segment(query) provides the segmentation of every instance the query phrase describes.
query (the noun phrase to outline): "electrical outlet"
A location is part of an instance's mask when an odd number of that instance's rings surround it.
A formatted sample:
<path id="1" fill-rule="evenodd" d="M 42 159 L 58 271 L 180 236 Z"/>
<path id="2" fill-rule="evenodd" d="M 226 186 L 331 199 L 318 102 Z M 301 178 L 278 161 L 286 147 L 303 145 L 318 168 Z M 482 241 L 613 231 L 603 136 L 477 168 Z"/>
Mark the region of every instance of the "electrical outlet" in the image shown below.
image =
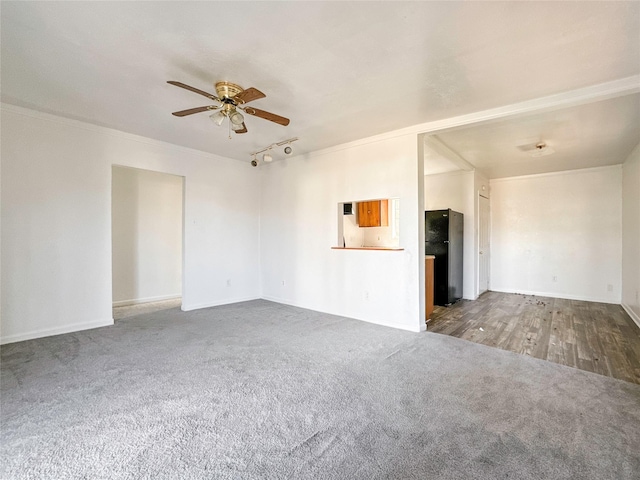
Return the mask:
<path id="1" fill-rule="evenodd" d="M 282 280 L 281 283 L 282 286 L 285 286 L 286 284 L 285 280 Z"/>
<path id="2" fill-rule="evenodd" d="M 369 299 L 369 293 L 368 291 L 364 291 L 364 292 L 363 296 L 364 300 L 368 301 Z"/>
<path id="3" fill-rule="evenodd" d="M 612 284 L 608 284 L 607 286 L 607 290 L 608 292 L 612 292 L 613 290 L 613 286 Z"/>
<path id="4" fill-rule="evenodd" d="M 554 282 L 557 282 L 557 276 L 554 275 L 552 278 L 553 283 Z"/>
<path id="5" fill-rule="evenodd" d="M 227 279 L 226 284 L 227 287 L 230 287 L 231 285 L 231 279 Z"/>

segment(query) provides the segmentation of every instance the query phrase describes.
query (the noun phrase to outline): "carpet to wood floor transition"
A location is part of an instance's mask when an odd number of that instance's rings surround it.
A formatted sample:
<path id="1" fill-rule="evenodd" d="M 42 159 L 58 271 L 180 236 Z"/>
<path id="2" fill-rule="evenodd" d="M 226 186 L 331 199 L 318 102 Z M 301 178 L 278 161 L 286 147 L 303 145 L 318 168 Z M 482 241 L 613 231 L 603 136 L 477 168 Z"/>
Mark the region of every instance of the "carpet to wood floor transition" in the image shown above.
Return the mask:
<path id="1" fill-rule="evenodd" d="M 449 307 L 436 307 L 428 324 L 428 331 L 449 335 L 474 342 L 635 383 L 640 385 L 640 329 L 620 305 L 495 292 L 489 291 L 474 301 L 461 300 Z"/>
<path id="2" fill-rule="evenodd" d="M 635 384 L 434 333 L 412 333 L 260 300 L 188 312 L 176 308 L 125 318 L 113 326 L 6 345 L 1 348 L 0 478 L 17 479 L 518 479 L 636 480 L 640 471 L 640 386 Z"/>

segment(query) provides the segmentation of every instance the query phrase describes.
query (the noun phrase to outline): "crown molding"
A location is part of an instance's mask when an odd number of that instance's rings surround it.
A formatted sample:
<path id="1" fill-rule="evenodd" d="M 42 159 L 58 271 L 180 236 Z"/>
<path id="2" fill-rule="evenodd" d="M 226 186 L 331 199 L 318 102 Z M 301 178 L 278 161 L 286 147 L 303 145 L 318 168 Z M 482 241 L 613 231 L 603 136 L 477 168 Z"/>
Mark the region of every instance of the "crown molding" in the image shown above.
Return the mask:
<path id="1" fill-rule="evenodd" d="M 622 170 L 622 164 L 616 164 L 614 165 L 607 165 L 578 169 L 557 171 L 555 172 L 549 172 L 534 174 L 498 178 L 489 180 L 490 184 L 502 183 L 506 183 L 514 181 L 524 180 L 537 178 L 578 174 L 583 173 L 595 172 L 605 170 Z"/>

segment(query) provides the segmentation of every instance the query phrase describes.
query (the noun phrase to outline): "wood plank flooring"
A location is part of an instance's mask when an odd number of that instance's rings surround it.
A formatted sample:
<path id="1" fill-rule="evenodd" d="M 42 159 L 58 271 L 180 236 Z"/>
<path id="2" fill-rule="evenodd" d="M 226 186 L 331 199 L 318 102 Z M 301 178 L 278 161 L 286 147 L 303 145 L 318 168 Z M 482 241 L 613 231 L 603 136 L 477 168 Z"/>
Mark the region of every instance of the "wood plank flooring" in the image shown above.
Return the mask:
<path id="1" fill-rule="evenodd" d="M 428 325 L 427 330 L 514 352 L 635 383 L 640 385 L 640 329 L 619 305 L 494 292 L 487 292 L 474 301 L 462 300 L 449 307 L 436 306 Z"/>

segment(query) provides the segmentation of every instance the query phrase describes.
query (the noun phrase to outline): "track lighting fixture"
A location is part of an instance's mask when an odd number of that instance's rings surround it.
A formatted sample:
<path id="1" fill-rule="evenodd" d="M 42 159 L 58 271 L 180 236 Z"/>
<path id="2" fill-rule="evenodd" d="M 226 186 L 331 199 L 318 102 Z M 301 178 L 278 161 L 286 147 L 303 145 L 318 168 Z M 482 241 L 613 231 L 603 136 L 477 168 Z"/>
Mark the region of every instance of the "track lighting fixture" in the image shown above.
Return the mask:
<path id="1" fill-rule="evenodd" d="M 286 140 L 272 144 L 262 149 L 251 154 L 253 157 L 252 165 L 255 166 L 257 165 L 256 155 L 263 153 L 262 158 L 263 162 L 267 163 L 272 162 L 273 158 L 271 154 L 271 150 L 277 147 L 284 146 L 283 151 L 286 155 L 291 155 L 293 151 L 291 145 L 291 144 L 299 139 L 296 137 Z"/>

